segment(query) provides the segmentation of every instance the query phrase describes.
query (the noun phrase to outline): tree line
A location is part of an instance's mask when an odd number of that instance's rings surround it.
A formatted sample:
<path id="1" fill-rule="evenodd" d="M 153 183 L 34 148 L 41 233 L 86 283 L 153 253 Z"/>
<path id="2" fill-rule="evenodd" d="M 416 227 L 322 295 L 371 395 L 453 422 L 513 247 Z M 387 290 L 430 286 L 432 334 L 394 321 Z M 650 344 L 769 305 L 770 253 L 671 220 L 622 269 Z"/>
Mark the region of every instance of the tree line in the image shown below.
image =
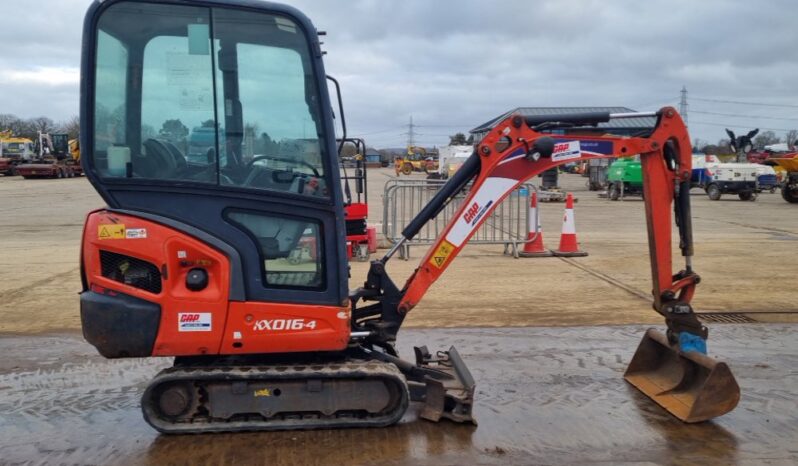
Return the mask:
<path id="1" fill-rule="evenodd" d="M 455 134 L 450 136 L 449 137 L 450 141 L 450 145 L 474 145 L 474 138 L 473 134 L 466 137 L 464 133 L 459 132 Z"/>
<path id="2" fill-rule="evenodd" d="M 77 115 L 58 123 L 47 117 L 43 116 L 26 119 L 20 118 L 12 114 L 0 114 L 0 131 L 5 131 L 10 130 L 15 137 L 21 137 L 35 140 L 38 136 L 38 132 L 47 133 L 64 133 L 68 134 L 70 139 L 77 138 L 79 134 L 79 128 L 80 120 Z"/>

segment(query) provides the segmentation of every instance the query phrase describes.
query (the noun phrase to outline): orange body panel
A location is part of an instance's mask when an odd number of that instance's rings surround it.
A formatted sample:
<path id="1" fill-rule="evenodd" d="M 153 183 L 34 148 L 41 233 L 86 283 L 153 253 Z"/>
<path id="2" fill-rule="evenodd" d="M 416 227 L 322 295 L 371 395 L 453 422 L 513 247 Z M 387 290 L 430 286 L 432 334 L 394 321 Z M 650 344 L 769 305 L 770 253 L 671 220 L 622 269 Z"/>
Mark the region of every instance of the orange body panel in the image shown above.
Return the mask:
<path id="1" fill-rule="evenodd" d="M 88 215 L 84 231 L 82 254 L 85 277 L 89 287 L 115 291 L 161 305 L 161 318 L 157 336 L 152 352 L 152 356 L 175 356 L 333 350 L 345 349 L 350 335 L 350 310 L 346 307 L 255 302 L 229 302 L 230 262 L 223 253 L 191 236 L 172 228 L 133 216 L 98 210 Z M 154 264 L 162 272 L 162 290 L 155 293 L 103 276 L 100 255 L 101 250 L 132 257 Z M 201 267 L 208 272 L 208 286 L 199 292 L 186 288 L 186 276 L 193 267 Z M 298 321 L 307 324 L 300 328 Z"/>
<path id="2" fill-rule="evenodd" d="M 336 351 L 346 348 L 350 335 L 350 307 L 336 307 L 273 303 L 231 302 L 222 347 L 225 354 L 274 352 L 275 347 L 281 352 Z"/>

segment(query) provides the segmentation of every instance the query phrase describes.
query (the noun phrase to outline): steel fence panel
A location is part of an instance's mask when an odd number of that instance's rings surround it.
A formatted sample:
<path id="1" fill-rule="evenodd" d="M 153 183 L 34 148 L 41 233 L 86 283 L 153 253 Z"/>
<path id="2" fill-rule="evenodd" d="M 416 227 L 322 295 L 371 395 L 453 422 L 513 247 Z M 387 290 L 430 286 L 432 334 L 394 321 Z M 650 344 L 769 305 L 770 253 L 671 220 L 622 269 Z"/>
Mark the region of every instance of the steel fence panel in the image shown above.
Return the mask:
<path id="1" fill-rule="evenodd" d="M 528 237 L 528 229 L 531 224 L 529 204 L 532 193 L 537 191 L 534 185 L 525 183 L 507 196 L 496 208 L 469 240 L 470 244 L 504 244 L 504 252 L 518 258 L 519 247 L 534 239 Z M 392 179 L 387 182 L 384 189 L 383 233 L 387 241 L 393 244 L 400 240 L 402 230 L 423 208 L 447 181 L 441 180 L 406 180 Z M 436 217 L 427 222 L 413 239 L 404 243 L 399 251 L 402 258 L 408 260 L 411 246 L 427 246 L 435 243 L 461 206 L 471 187 L 467 187 L 447 204 Z"/>

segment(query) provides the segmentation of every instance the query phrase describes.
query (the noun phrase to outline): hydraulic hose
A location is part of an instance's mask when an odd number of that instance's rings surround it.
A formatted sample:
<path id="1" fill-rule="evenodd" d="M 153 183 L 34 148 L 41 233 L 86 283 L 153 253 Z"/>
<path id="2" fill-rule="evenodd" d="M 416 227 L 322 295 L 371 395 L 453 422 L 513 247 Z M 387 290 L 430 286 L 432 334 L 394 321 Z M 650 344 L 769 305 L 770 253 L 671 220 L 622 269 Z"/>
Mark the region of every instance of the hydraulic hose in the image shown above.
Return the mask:
<path id="1" fill-rule="evenodd" d="M 475 150 L 466 161 L 433 197 L 429 202 L 402 231 L 402 236 L 407 240 L 411 240 L 429 220 L 435 217 L 446 205 L 451 198 L 462 190 L 477 174 L 480 168 L 480 158 Z"/>

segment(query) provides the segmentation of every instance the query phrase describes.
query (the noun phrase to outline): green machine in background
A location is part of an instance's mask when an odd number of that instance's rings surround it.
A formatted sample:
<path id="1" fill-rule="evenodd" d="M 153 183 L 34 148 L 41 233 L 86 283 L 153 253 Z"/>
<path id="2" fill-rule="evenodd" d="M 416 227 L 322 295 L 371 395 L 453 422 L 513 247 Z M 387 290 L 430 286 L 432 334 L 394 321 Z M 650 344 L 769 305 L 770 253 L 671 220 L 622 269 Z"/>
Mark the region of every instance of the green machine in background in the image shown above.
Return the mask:
<path id="1" fill-rule="evenodd" d="M 615 161 L 608 167 L 608 184 L 607 191 L 609 199 L 615 200 L 628 195 L 643 195 L 643 184 L 641 164 L 639 156 L 632 158 L 622 158 Z"/>

